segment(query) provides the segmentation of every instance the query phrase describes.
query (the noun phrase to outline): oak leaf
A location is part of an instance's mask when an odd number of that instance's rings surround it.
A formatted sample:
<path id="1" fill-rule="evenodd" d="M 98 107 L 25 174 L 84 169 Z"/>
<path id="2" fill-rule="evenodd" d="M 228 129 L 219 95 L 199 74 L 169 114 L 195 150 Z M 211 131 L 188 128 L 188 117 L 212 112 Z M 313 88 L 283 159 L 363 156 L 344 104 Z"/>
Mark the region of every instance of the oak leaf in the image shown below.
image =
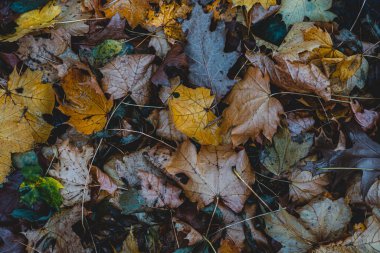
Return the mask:
<path id="1" fill-rule="evenodd" d="M 141 187 L 142 185 L 141 194 L 145 199 L 148 206 L 160 208 L 163 207 L 173 208 L 172 209 L 179 207 L 182 204 L 184 200 L 180 198 L 180 193 L 181 195 L 182 190 L 174 186 L 165 180 L 160 178 L 153 174 L 141 171 L 140 170 L 137 174 L 141 181 Z"/>
<path id="2" fill-rule="evenodd" d="M 113 96 L 114 99 L 119 99 L 131 93 L 131 96 L 137 104 L 146 104 L 149 99 L 149 91 L 150 77 L 152 76 L 153 70 L 152 63 L 155 56 L 148 54 L 135 54 L 133 55 L 125 55 L 117 57 L 100 69 L 103 75 L 102 84 L 106 91 L 108 93 Z"/>
<path id="3" fill-rule="evenodd" d="M 89 170 L 89 163 L 94 154 L 94 149 L 89 146 L 85 146 L 80 149 L 69 144 L 70 142 L 66 141 L 58 146 L 58 156 L 59 160 L 57 164 L 53 165 L 53 169 L 49 170 L 49 175 L 60 181 L 64 187 L 61 191 L 64 206 L 72 206 L 76 204 L 86 202 L 90 200 L 90 194 L 89 185 L 91 182 L 91 178 Z"/>
<path id="4" fill-rule="evenodd" d="M 110 18 L 116 14 L 119 13 L 122 17 L 126 18 L 130 26 L 134 29 L 138 24 L 143 24 L 146 18 L 148 11 L 150 7 L 149 2 L 151 1 L 147 0 L 107 0 L 107 2 L 102 8 L 107 18 Z"/>
<path id="5" fill-rule="evenodd" d="M 203 145 L 218 145 L 221 141 L 220 130 L 216 122 L 216 117 L 210 109 L 215 97 L 210 94 L 210 90 L 202 87 L 194 89 L 188 88 L 182 85 L 180 85 L 172 90 L 172 95 L 168 102 L 171 116 L 175 126 L 179 131 L 192 138 L 193 138 Z"/>
<path id="6" fill-rule="evenodd" d="M 233 169 L 248 185 L 252 184 L 255 180 L 254 172 L 249 162 L 248 157 L 244 150 L 237 153 L 233 150 L 231 146 L 202 146 L 198 154 L 196 147 L 189 141 L 184 141 L 165 168 L 165 171 L 173 177 L 183 188 L 186 196 L 192 201 L 197 202 L 199 209 L 213 202 L 217 196 L 221 201 L 235 212 L 240 212 L 251 192 L 239 178 L 234 174 Z"/>
<path id="7" fill-rule="evenodd" d="M 106 125 L 108 112 L 112 109 L 113 101 L 107 99 L 98 84 L 94 75 L 86 68 L 79 65 L 75 67 L 72 67 L 62 81 L 62 87 L 66 96 L 64 100 L 60 100 L 60 106 L 57 108 L 63 113 L 70 117 L 68 124 L 72 125 L 78 131 L 84 134 L 92 134 L 103 129 Z"/>
<path id="8" fill-rule="evenodd" d="M 288 130 L 282 127 L 276 134 L 273 138 L 273 142 L 271 146 L 267 145 L 267 147 L 261 152 L 260 156 L 260 160 L 263 165 L 271 172 L 279 176 L 282 172 L 290 171 L 294 165 L 308 154 L 311 147 L 313 143 L 313 134 L 309 133 L 305 133 L 295 136 L 291 136 Z"/>
<path id="9" fill-rule="evenodd" d="M 245 6 L 247 9 L 248 12 L 254 5 L 258 3 L 262 5 L 265 9 L 267 9 L 271 6 L 276 5 L 276 0 L 232 0 L 232 2 L 234 5 L 235 6 Z"/>
<path id="10" fill-rule="evenodd" d="M 279 115 L 283 113 L 283 108 L 280 102 L 275 98 L 271 96 L 268 73 L 262 74 L 260 69 L 250 67 L 247 71 L 243 80 L 240 81 L 235 85 L 225 101 L 229 106 L 223 113 L 224 118 L 221 127 L 224 132 L 232 127 L 231 136 L 232 142 L 235 147 L 245 142 L 250 138 L 255 139 L 262 133 L 267 139 L 271 140 L 276 131 L 280 121 Z"/>
<path id="11" fill-rule="evenodd" d="M 283 0 L 281 3 L 281 7 L 278 13 L 282 14 L 282 18 L 286 25 L 287 26 L 303 21 L 305 17 L 308 17 L 310 21 L 324 21 L 326 22 L 331 21 L 337 16 L 328 10 L 332 5 L 332 0 Z"/>
<path id="12" fill-rule="evenodd" d="M 185 52 L 189 59 L 189 80 L 195 85 L 210 88 L 218 101 L 228 92 L 235 82 L 234 80 L 229 79 L 227 75 L 229 70 L 237 60 L 239 55 L 237 52 L 224 52 L 226 38 L 225 37 L 225 26 L 224 22 L 220 21 L 217 24 L 215 30 L 211 32 L 209 28 L 211 23 L 213 13 L 204 13 L 202 7 L 198 4 L 192 9 L 191 18 L 183 23 L 182 28 L 187 35 L 186 37 L 188 42 L 185 48 Z"/>
<path id="13" fill-rule="evenodd" d="M 17 27 L 15 33 L 8 35 L 4 35 L 0 36 L 0 41 L 5 41 L 12 42 L 17 40 L 30 32 L 46 28 L 54 24 L 55 22 L 54 18 L 55 18 L 61 13 L 61 9 L 59 6 L 55 6 L 52 1 L 40 9 L 33 10 L 22 14 L 16 20 Z"/>

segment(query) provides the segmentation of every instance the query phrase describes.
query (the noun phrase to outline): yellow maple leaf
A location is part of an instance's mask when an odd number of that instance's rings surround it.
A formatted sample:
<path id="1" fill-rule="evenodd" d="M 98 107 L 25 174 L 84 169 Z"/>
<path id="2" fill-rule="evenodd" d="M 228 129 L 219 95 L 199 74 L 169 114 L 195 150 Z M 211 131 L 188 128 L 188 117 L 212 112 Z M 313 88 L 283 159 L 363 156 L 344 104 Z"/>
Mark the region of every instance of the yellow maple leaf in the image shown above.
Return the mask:
<path id="1" fill-rule="evenodd" d="M 6 177 L 10 171 L 11 165 L 11 153 L 21 152 L 25 152 L 33 147 L 34 139 L 32 135 L 32 132 L 26 120 L 22 117 L 23 113 L 23 108 L 17 105 L 8 106 L 5 101 L 5 97 L 0 97 L 0 147 L 0 183 L 3 183 Z"/>
<path id="2" fill-rule="evenodd" d="M 49 4 L 45 5 L 42 9 L 38 9 L 27 12 L 20 15 L 16 20 L 17 27 L 15 33 L 8 35 L 0 36 L 0 41 L 7 41 L 12 42 L 17 40 L 27 34 L 33 31 L 41 29 L 46 28 L 54 24 L 55 22 L 54 18 L 58 16 L 61 12 L 61 6 L 55 6 L 52 1 Z"/>
<path id="3" fill-rule="evenodd" d="M 113 101 L 107 99 L 97 83 L 96 78 L 90 71 L 84 67 L 77 66 L 70 69 L 67 74 L 63 79 L 62 86 L 66 96 L 64 100 L 59 101 L 60 105 L 58 109 L 63 113 L 70 117 L 68 124 L 72 125 L 77 131 L 87 135 L 101 130 L 106 126 L 108 112 L 113 108 Z"/>
<path id="4" fill-rule="evenodd" d="M 53 127 L 46 122 L 43 118 L 43 115 L 47 114 L 51 114 L 54 107 L 55 100 L 54 91 L 50 84 L 43 84 L 41 81 L 43 73 L 40 71 L 32 71 L 28 68 L 21 76 L 18 72 L 16 68 L 15 68 L 9 77 L 9 80 L 6 87 L 0 90 L 0 97 L 4 98 L 3 102 L 5 106 L 10 107 L 16 105 L 20 106 L 23 110 L 21 117 L 25 118 L 26 122 L 33 132 L 33 136 L 36 142 L 45 142 L 48 138 Z"/>
<path id="5" fill-rule="evenodd" d="M 174 124 L 178 130 L 190 137 L 196 139 L 201 145 L 218 145 L 221 141 L 220 130 L 216 123 L 216 117 L 210 108 L 214 100 L 214 97 L 209 89 L 203 87 L 194 89 L 188 88 L 182 85 L 180 85 L 173 89 L 172 95 L 168 102 L 170 111 Z"/>
<path id="6" fill-rule="evenodd" d="M 230 21 L 237 15 L 237 10 L 236 8 L 232 8 L 232 3 L 228 0 L 215 0 L 215 1 L 211 3 L 212 4 L 206 6 L 206 10 L 209 12 L 213 12 L 213 16 L 215 20 L 219 20 Z"/>
<path id="7" fill-rule="evenodd" d="M 191 8 L 185 4 L 180 5 L 173 1 L 172 3 L 168 4 L 160 4 L 160 10 L 158 13 L 152 10 L 149 10 L 146 25 L 151 25 L 157 27 L 162 27 L 167 37 L 177 40 L 183 40 L 183 34 L 180 23 L 177 22 L 177 19 L 182 18 L 180 19 L 185 19 L 187 15 L 191 10 Z"/>
<path id="8" fill-rule="evenodd" d="M 246 7 L 248 11 L 257 3 L 259 3 L 266 9 L 273 5 L 276 5 L 276 0 L 232 0 L 234 6 L 244 6 Z"/>
<path id="9" fill-rule="evenodd" d="M 361 54 L 358 54 L 347 57 L 343 57 L 345 58 L 337 64 L 336 70 L 332 73 L 331 78 L 338 78 L 343 82 L 347 81 L 347 80 L 353 76 L 360 67 L 362 63 L 362 56 Z"/>
<path id="10" fill-rule="evenodd" d="M 145 20 L 150 7 L 149 2 L 152 2 L 148 0 L 107 0 L 107 3 L 103 6 L 102 10 L 104 11 L 106 18 L 110 18 L 118 12 L 122 17 L 126 18 L 130 26 L 134 28 L 138 25 L 144 23 Z"/>

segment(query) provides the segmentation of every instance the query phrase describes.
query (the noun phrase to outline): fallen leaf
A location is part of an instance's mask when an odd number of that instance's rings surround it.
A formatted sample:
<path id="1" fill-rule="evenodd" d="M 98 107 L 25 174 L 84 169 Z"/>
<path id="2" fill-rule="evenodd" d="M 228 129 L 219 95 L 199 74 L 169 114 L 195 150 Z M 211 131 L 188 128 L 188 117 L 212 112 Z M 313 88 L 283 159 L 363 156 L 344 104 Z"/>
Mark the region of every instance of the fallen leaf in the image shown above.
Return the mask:
<path id="1" fill-rule="evenodd" d="M 222 20 L 228 22 L 230 22 L 236 17 L 237 13 L 237 9 L 232 7 L 232 3 L 228 0 L 216 0 L 211 3 L 211 4 L 206 6 L 207 13 L 208 12 L 212 12 L 214 20 Z"/>
<path id="2" fill-rule="evenodd" d="M 18 25 L 16 29 L 15 33 L 7 35 L 0 36 L 0 41 L 4 41 L 13 42 L 19 39 L 30 32 L 46 28 L 52 25 L 57 21 L 53 20 L 61 13 L 61 7 L 57 6 L 52 2 L 50 2 L 41 9 L 34 10 L 24 13 L 17 18 L 15 22 Z"/>
<path id="3" fill-rule="evenodd" d="M 317 240 L 321 242 L 326 241 L 331 241 L 340 238 L 344 234 L 347 225 L 350 221 L 352 216 L 350 207 L 345 203 L 343 198 L 334 201 L 328 198 L 321 199 L 315 199 L 306 205 L 301 208 L 297 210 L 304 225 L 310 232 L 314 234 Z"/>
<path id="4" fill-rule="evenodd" d="M 111 195 L 115 194 L 115 193 L 118 188 L 118 187 L 108 175 L 102 171 L 97 167 L 96 166 L 92 166 L 91 171 L 91 173 L 94 179 L 98 182 L 99 186 L 99 191 L 105 191 L 109 194 Z"/>
<path id="5" fill-rule="evenodd" d="M 113 16 L 118 13 L 123 17 L 126 18 L 130 26 L 134 29 L 138 24 L 143 24 L 146 18 L 149 8 L 150 8 L 149 4 L 150 0 L 118 0 L 116 1 L 112 0 L 108 0 L 103 7 L 102 10 L 107 18 L 111 18 Z"/>
<path id="6" fill-rule="evenodd" d="M 266 226 L 265 230 L 267 234 L 282 244 L 282 248 L 277 252 L 282 253 L 290 253 L 294 252 L 301 253 L 306 253 L 310 248 L 311 250 L 312 245 L 317 243 L 317 239 L 313 233 L 304 227 L 300 220 L 295 217 L 291 215 L 284 209 L 278 212 L 264 216 Z"/>
<path id="7" fill-rule="evenodd" d="M 84 134 L 92 134 L 101 130 L 105 127 L 107 120 L 107 114 L 112 108 L 113 104 L 113 100 L 107 100 L 99 86 L 94 75 L 86 68 L 79 65 L 75 67 L 72 67 L 62 81 L 62 87 L 66 96 L 64 100 L 59 100 L 60 106 L 57 108 L 63 113 L 70 117 L 68 124 L 72 125 L 78 131 Z"/>
<path id="8" fill-rule="evenodd" d="M 174 217 L 172 220 L 173 223 L 176 231 L 185 235 L 186 235 L 183 239 L 188 241 L 187 246 L 191 246 L 203 240 L 203 236 L 196 230 L 193 227 L 186 223 Z"/>
<path id="9" fill-rule="evenodd" d="M 260 4 L 255 4 L 251 10 L 250 13 L 250 20 L 252 24 L 255 24 L 263 20 L 276 13 L 280 9 L 280 5 L 273 5 L 266 9 Z"/>
<path id="10" fill-rule="evenodd" d="M 72 206 L 76 204 L 86 202 L 90 200 L 90 191 L 89 184 L 91 183 L 89 163 L 94 154 L 94 149 L 89 146 L 85 146 L 80 149 L 72 146 L 66 141 L 57 147 L 59 160 L 57 164 L 56 163 L 50 171 L 49 169 L 49 175 L 60 181 L 64 187 L 61 191 L 64 206 Z"/>
<path id="11" fill-rule="evenodd" d="M 165 180 L 156 176 L 156 175 L 141 171 L 137 173 L 139 178 L 141 179 L 141 183 L 142 187 L 141 191 L 142 195 L 145 199 L 148 205 L 156 208 L 167 207 L 173 209 L 178 207 L 182 204 L 184 200 L 179 197 L 182 191 Z"/>
<path id="12" fill-rule="evenodd" d="M 246 142 L 249 138 L 256 139 L 262 133 L 267 139 L 271 141 L 273 136 L 276 132 L 280 121 L 280 116 L 283 112 L 283 108 L 281 104 L 276 98 L 272 97 L 269 84 L 269 78 L 268 74 L 264 74 L 257 68 L 250 67 L 245 74 L 244 79 L 235 85 L 225 101 L 229 106 L 223 113 L 222 131 L 226 132 L 228 129 L 232 128 L 231 135 L 231 139 L 234 146 L 237 146 Z"/>
<path id="13" fill-rule="evenodd" d="M 80 7 L 82 0 L 63 0 L 65 1 L 60 1 L 60 5 L 62 12 L 57 18 L 59 22 L 58 26 L 63 28 L 72 36 L 83 36 L 89 32 L 89 25 L 85 23 L 86 20 L 91 18 L 92 14 L 88 12 L 83 14 Z M 75 20 L 77 22 L 71 22 Z"/>
<path id="14" fill-rule="evenodd" d="M 266 9 L 267 9 L 271 6 L 276 5 L 276 0 L 232 0 L 234 6 L 245 6 L 248 12 L 256 3 L 262 4 L 260 5 Z"/>
<path id="15" fill-rule="evenodd" d="M 233 253 L 240 252 L 240 250 L 232 241 L 227 239 L 223 239 L 220 244 L 220 246 L 218 250 L 218 253 Z"/>
<path id="16" fill-rule="evenodd" d="M 267 145 L 265 149 L 261 152 L 260 156 L 260 160 L 263 165 L 271 172 L 277 175 L 279 175 L 284 172 L 290 171 L 294 165 L 308 154 L 311 147 L 313 143 L 313 139 L 314 135 L 310 133 L 305 133 L 295 136 L 291 136 L 288 130 L 282 127 L 274 136 L 272 145 Z"/>
<path id="17" fill-rule="evenodd" d="M 196 148 L 191 142 L 185 141 L 179 148 L 165 168 L 166 172 L 172 176 L 183 188 L 186 196 L 192 201 L 197 202 L 199 209 L 211 203 L 218 197 L 227 206 L 236 212 L 241 211 L 245 202 L 249 196 L 251 192 L 238 177 L 233 173 L 233 168 L 247 184 L 251 184 L 256 180 L 252 169 L 249 163 L 248 157 L 244 150 L 237 153 L 232 150 L 231 146 L 202 146 L 198 154 Z"/>
<path id="18" fill-rule="evenodd" d="M 182 32 L 180 23 L 177 20 L 185 19 L 187 15 L 191 10 L 192 8 L 183 3 L 179 4 L 175 2 L 172 2 L 168 4 L 161 2 L 160 1 L 159 12 L 152 11 L 154 10 L 149 10 L 146 23 L 147 26 L 153 26 L 157 28 L 159 27 L 163 28 L 163 30 L 167 37 L 175 41 L 178 40 L 183 40 L 184 37 Z"/>
<path id="19" fill-rule="evenodd" d="M 376 111 L 372 110 L 362 109 L 358 101 L 354 100 L 350 105 L 355 117 L 356 122 L 359 124 L 364 131 L 374 131 L 374 133 L 377 129 L 377 126 L 380 121 L 380 113 Z"/>
<path id="20" fill-rule="evenodd" d="M 188 68 L 188 64 L 186 56 L 184 52 L 182 44 L 176 43 L 170 50 L 167 54 L 164 60 L 152 77 L 151 80 L 153 84 L 158 85 L 170 86 L 170 81 L 168 76 L 166 72 L 168 72 L 174 68 L 175 68 L 180 70 Z"/>
<path id="21" fill-rule="evenodd" d="M 332 0 L 283 0 L 281 3 L 281 7 L 278 14 L 281 14 L 283 20 L 287 26 L 303 21 L 306 16 L 311 21 L 324 21 L 326 22 L 331 21 L 337 16 L 328 10 L 332 5 Z"/>
<path id="22" fill-rule="evenodd" d="M 174 141 L 181 142 L 186 139 L 186 136 L 177 130 L 170 116 L 170 114 L 168 110 L 160 110 L 158 113 L 158 120 L 156 128 L 156 131 L 157 135 L 163 138 Z"/>
<path id="23" fill-rule="evenodd" d="M 202 7 L 197 4 L 193 9 L 190 20 L 184 22 L 182 27 L 187 36 L 187 44 L 185 48 L 185 52 L 189 59 L 189 80 L 195 85 L 210 88 L 218 101 L 228 92 L 235 82 L 235 81 L 228 78 L 227 75 L 229 70 L 237 60 L 239 56 L 237 52 L 224 53 L 225 41 L 225 26 L 224 22 L 219 21 L 214 31 L 210 32 L 209 28 L 212 20 L 212 13 L 204 14 Z"/>
<path id="24" fill-rule="evenodd" d="M 289 197 L 293 202 L 300 203 L 304 203 L 309 201 L 315 197 L 326 191 L 325 187 L 329 184 L 329 176 L 327 173 L 313 176 L 311 172 L 307 171 L 302 171 L 297 169 L 292 171 L 291 175 L 289 176 L 289 180 L 291 183 L 289 186 Z"/>
<path id="25" fill-rule="evenodd" d="M 139 246 L 138 247 L 138 242 L 133 233 L 133 227 L 132 227 L 129 232 L 126 239 L 124 240 L 122 250 L 119 252 L 126 253 L 140 253 Z"/>
<path id="26" fill-rule="evenodd" d="M 255 66 L 260 68 L 263 73 L 266 72 L 270 75 L 271 82 L 280 88 L 290 92 L 305 93 L 313 93 L 319 95 L 326 101 L 331 98 L 330 83 L 329 79 L 326 77 L 318 67 L 312 64 L 306 64 L 298 62 L 290 62 L 277 57 L 275 57 L 276 62 L 272 61 L 269 57 L 261 54 L 246 54 L 247 59 Z"/>
<path id="27" fill-rule="evenodd" d="M 148 103 L 149 97 L 149 87 L 150 81 L 149 81 L 153 71 L 152 67 L 152 63 L 154 59 L 154 55 L 144 54 L 139 55 L 135 54 L 133 55 L 125 55 L 117 57 L 100 69 L 103 75 L 102 84 L 107 93 L 111 94 L 114 99 L 119 99 L 131 93 L 131 96 L 137 104 L 144 104 Z"/>
<path id="28" fill-rule="evenodd" d="M 157 29 L 157 30 L 150 40 L 149 43 L 149 47 L 153 47 L 155 49 L 156 55 L 162 59 L 164 59 L 170 49 L 170 46 L 166 38 L 165 34 L 162 29 Z M 152 81 L 154 84 L 153 80 L 152 78 Z"/>
<path id="29" fill-rule="evenodd" d="M 53 127 L 43 119 L 44 115 L 52 113 L 55 103 L 54 90 L 50 84 L 43 84 L 41 80 L 42 78 L 42 72 L 38 71 L 32 71 L 28 68 L 21 76 L 18 72 L 16 68 L 15 68 L 9 77 L 9 80 L 7 86 L 0 90 L 0 97 L 4 97 L 3 106 L 10 107 L 17 105 L 23 110 L 23 114 L 19 114 L 19 118 L 25 118 L 27 124 L 31 129 L 33 137 L 36 142 L 46 142 Z"/>
<path id="30" fill-rule="evenodd" d="M 192 138 L 193 138 L 203 145 L 218 145 L 221 141 L 220 130 L 216 123 L 216 117 L 210 108 L 214 100 L 214 96 L 212 96 L 210 90 L 202 87 L 201 88 L 193 89 L 180 85 L 174 89 L 168 102 L 171 116 L 175 126 L 179 131 Z"/>
<path id="31" fill-rule="evenodd" d="M 340 81 L 345 82 L 353 76 L 357 71 L 360 67 L 362 63 L 362 57 L 364 56 L 357 54 L 359 55 L 354 55 L 347 57 L 345 57 L 342 61 L 337 64 L 336 71 L 332 72 L 331 78 L 339 78 Z"/>
<path id="32" fill-rule="evenodd" d="M 48 221 L 44 226 L 45 227 L 35 230 L 28 230 L 23 233 L 28 240 L 27 248 L 29 253 L 31 253 L 37 250 L 41 252 L 50 252 L 54 253 L 69 252 L 86 252 L 84 248 L 81 243 L 80 237 L 72 230 L 72 226 L 77 222 L 81 220 L 83 212 L 81 205 L 76 205 L 70 209 L 66 209 L 62 211 L 55 214 Z M 84 214 L 86 214 L 86 210 L 84 208 Z"/>

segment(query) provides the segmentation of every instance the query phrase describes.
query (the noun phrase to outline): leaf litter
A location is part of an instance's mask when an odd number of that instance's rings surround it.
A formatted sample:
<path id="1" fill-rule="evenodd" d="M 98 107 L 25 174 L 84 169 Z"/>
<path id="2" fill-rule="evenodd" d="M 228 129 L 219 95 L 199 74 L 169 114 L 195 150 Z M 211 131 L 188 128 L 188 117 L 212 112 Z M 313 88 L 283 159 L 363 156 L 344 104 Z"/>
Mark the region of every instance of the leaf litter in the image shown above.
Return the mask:
<path id="1" fill-rule="evenodd" d="M 218 252 L 319 252 L 380 252 L 380 167 L 380 107 L 379 76 L 380 4 L 375 0 L 277 0 L 37 0 L 2 0 L 0 7 L 0 252 L 193 252 L 197 253 Z"/>

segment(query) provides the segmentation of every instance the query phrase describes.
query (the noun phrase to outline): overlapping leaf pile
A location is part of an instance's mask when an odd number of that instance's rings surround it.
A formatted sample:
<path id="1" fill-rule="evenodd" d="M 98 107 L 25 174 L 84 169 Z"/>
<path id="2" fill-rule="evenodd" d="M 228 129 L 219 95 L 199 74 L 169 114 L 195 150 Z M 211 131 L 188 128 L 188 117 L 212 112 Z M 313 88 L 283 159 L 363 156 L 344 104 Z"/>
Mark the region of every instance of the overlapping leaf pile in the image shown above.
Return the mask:
<path id="1" fill-rule="evenodd" d="M 132 0 L 2 0 L 0 7 L 0 252 L 197 252 L 297 252 L 334 253 L 356 252 L 380 252 L 380 137 L 378 126 L 380 121 L 379 2 L 372 0 Z"/>

